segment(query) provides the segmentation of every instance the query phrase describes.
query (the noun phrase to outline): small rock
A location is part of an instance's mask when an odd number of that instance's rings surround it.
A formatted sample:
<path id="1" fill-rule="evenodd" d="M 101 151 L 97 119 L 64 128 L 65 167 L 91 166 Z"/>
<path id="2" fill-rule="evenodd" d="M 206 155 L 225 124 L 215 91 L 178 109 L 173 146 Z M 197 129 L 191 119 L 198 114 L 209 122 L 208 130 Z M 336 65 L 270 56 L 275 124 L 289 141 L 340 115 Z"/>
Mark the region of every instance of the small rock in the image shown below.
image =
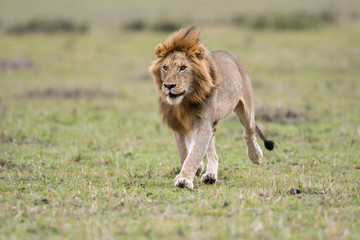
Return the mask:
<path id="1" fill-rule="evenodd" d="M 290 189 L 290 194 L 295 195 L 300 194 L 303 192 L 301 190 L 293 188 Z"/>

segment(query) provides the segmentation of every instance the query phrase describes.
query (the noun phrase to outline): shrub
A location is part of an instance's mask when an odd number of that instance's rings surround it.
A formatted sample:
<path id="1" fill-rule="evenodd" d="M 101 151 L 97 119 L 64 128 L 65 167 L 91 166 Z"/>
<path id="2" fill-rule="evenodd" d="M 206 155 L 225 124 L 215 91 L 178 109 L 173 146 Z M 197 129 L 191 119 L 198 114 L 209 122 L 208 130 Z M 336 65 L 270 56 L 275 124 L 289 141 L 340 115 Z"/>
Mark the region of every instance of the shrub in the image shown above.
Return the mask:
<path id="1" fill-rule="evenodd" d="M 321 19 L 319 17 L 311 15 L 307 13 L 303 12 L 299 12 L 291 15 L 279 15 L 275 16 L 272 20 L 273 27 L 274 29 L 283 30 L 299 30 L 310 29 L 318 27 L 321 23 Z"/>
<path id="2" fill-rule="evenodd" d="M 232 21 L 235 25 L 256 29 L 265 29 L 288 30 L 303 30 L 316 28 L 323 24 L 333 23 L 338 21 L 339 17 L 337 11 L 328 10 L 316 14 L 312 14 L 305 12 L 297 12 L 290 14 L 278 14 L 268 15 L 254 16 L 238 15 L 234 17 Z"/>
<path id="3" fill-rule="evenodd" d="M 78 32 L 83 33 L 88 31 L 88 25 L 86 24 L 76 24 L 70 21 L 61 19 L 47 21 L 49 20 L 44 20 L 34 19 L 26 23 L 14 25 L 8 29 L 7 30 L 8 33 L 17 34 L 23 34 L 39 32 L 47 33 L 64 32 Z"/>
<path id="4" fill-rule="evenodd" d="M 270 22 L 268 17 L 261 16 L 256 18 L 252 21 L 251 26 L 252 28 L 257 29 L 265 29 L 270 27 Z"/>
<path id="5" fill-rule="evenodd" d="M 326 23 L 333 23 L 339 21 L 340 15 L 339 11 L 338 11 L 334 9 L 327 9 L 320 13 L 321 20 Z"/>
<path id="6" fill-rule="evenodd" d="M 124 29 L 126 30 L 135 31 L 140 31 L 145 29 L 146 25 L 144 21 L 142 20 L 135 20 L 137 21 L 130 22 L 124 25 Z"/>
<path id="7" fill-rule="evenodd" d="M 159 22 L 154 24 L 153 29 L 153 30 L 161 32 L 170 32 L 178 30 L 180 27 L 181 29 L 181 24 L 177 23 L 173 21 L 161 21 Z"/>

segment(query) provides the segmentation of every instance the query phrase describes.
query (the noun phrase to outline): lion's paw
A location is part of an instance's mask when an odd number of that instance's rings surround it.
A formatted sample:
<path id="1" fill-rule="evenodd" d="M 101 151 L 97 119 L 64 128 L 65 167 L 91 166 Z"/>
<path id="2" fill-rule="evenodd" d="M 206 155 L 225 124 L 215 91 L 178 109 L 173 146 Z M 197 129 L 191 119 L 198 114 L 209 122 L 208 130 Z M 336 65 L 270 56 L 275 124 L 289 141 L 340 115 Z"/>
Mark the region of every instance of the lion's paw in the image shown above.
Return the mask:
<path id="1" fill-rule="evenodd" d="M 204 184 L 214 184 L 217 180 L 217 174 L 215 173 L 208 172 L 204 174 L 201 178 L 201 179 Z"/>
<path id="2" fill-rule="evenodd" d="M 204 166 L 203 162 L 201 162 L 199 167 L 196 173 L 196 176 L 199 177 L 202 173 L 204 170 Z"/>
<path id="3" fill-rule="evenodd" d="M 174 179 L 175 183 L 175 186 L 180 188 L 184 188 L 185 187 L 190 190 L 194 189 L 193 188 L 193 182 L 190 180 L 184 177 L 176 176 L 175 181 Z"/>
<path id="4" fill-rule="evenodd" d="M 250 147 L 248 147 L 248 155 L 249 157 L 252 162 L 253 163 L 258 165 L 261 164 L 262 158 L 263 158 L 263 154 L 261 149 L 257 143 Z"/>

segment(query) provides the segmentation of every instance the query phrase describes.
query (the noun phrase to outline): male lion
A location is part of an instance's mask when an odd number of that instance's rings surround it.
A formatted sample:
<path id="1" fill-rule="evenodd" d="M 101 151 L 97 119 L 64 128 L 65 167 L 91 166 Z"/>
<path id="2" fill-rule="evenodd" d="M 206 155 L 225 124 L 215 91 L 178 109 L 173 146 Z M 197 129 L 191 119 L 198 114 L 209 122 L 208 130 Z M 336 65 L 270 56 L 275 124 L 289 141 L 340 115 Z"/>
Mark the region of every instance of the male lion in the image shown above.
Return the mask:
<path id="1" fill-rule="evenodd" d="M 162 44 L 157 45 L 155 52 L 158 58 L 150 68 L 150 72 L 153 77 L 159 96 L 160 111 L 163 116 L 163 120 L 174 132 L 182 169 L 175 179 L 175 186 L 192 189 L 195 175 L 199 176 L 203 171 L 203 158 L 206 153 L 207 163 L 206 173 L 202 175 L 201 180 L 208 185 L 217 182 L 218 158 L 215 147 L 215 135 L 217 122 L 224 118 L 234 110 L 244 128 L 244 139 L 246 144 L 248 156 L 253 163 L 260 164 L 263 157 L 262 151 L 256 140 L 255 131 L 259 134 L 268 150 L 273 150 L 274 142 L 266 139 L 256 124 L 255 120 L 252 85 L 248 76 L 238 57 L 225 51 L 208 51 L 200 42 L 198 37 L 199 31 L 194 27 L 187 27 L 174 33 Z"/>

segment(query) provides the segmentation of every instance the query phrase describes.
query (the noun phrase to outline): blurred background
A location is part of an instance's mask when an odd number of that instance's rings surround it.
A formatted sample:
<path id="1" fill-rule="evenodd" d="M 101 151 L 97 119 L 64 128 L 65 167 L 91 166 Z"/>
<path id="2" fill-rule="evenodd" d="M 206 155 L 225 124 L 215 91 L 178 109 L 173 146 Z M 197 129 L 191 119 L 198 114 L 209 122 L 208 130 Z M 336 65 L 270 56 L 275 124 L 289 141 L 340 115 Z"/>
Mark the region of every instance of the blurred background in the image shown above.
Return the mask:
<path id="1" fill-rule="evenodd" d="M 148 67 L 154 59 L 154 47 L 165 40 L 170 33 L 184 26 L 195 25 L 201 29 L 203 43 L 211 50 L 222 49 L 238 54 L 254 83 L 258 119 L 283 122 L 313 119 L 318 111 L 331 116 L 351 106 L 343 97 L 359 96 L 355 77 L 359 72 L 359 42 L 360 2 L 356 0 L 332 1 L 315 0 L 311 1 L 237 1 L 233 0 L 221 1 L 167 1 L 163 0 L 147 1 L 101 1 L 69 0 L 57 1 L 35 0 L 31 1 L 19 0 L 10 1 L 0 0 L 0 94 L 4 105 L 9 99 L 26 102 L 29 107 L 44 104 L 41 100 L 47 99 L 58 100 L 110 100 L 125 107 L 127 102 L 132 109 L 144 107 L 144 111 L 156 112 L 156 95 L 148 71 Z"/>
<path id="2" fill-rule="evenodd" d="M 187 22 L 196 24 L 205 23 L 227 23 L 244 15 L 256 16 L 281 15 L 291 15 L 299 11 L 316 16 L 327 15 L 328 20 L 340 20 L 337 18 L 357 18 L 359 10 L 359 5 L 358 1 L 354 0 L 337 1 L 333 0 L 295 1 L 277 0 L 269 2 L 267 1 L 243 1 L 227 0 L 223 2 L 201 0 L 194 2 L 189 0 L 185 0 L 180 3 L 176 1 L 156 0 L 151 2 L 138 0 L 130 1 L 103 1 L 102 3 L 92 0 L 88 1 L 82 0 L 70 1 L 72 0 L 57 1 L 35 0 L 30 2 L 25 0 L 9 1 L 1 0 L 1 17 L 4 24 L 10 26 L 14 24 L 25 23 L 33 19 L 49 20 L 62 19 L 78 23 L 82 22 L 92 27 L 99 27 L 104 28 L 119 27 L 125 24 L 140 20 L 153 27 L 156 22 L 172 21 L 182 25 Z"/>
<path id="3" fill-rule="evenodd" d="M 90 239 L 112 239 L 118 236 L 169 237 L 209 239 L 215 236 L 219 238 L 262 238 L 266 239 L 307 238 L 322 239 L 359 238 L 359 206 L 360 92 L 360 0 L 271 0 L 177 1 L 171 0 L 133 1 L 115 0 L 0 0 L 0 209 L 0 239 L 23 239 L 33 236 Z M 247 158 L 242 137 L 242 127 L 234 113 L 220 123 L 217 132 L 217 151 L 220 159 L 218 183 L 214 188 L 205 186 L 195 179 L 195 192 L 179 191 L 173 187 L 173 179 L 180 169 L 175 142 L 169 129 L 164 126 L 158 113 L 157 95 L 147 68 L 155 58 L 154 49 L 157 44 L 165 41 L 171 32 L 190 24 L 200 27 L 202 43 L 210 50 L 221 49 L 238 54 L 253 83 L 257 122 L 267 136 L 278 143 L 274 152 L 265 152 L 262 166 L 253 166 Z M 288 196 L 289 188 L 298 187 L 304 192 L 304 199 Z"/>

